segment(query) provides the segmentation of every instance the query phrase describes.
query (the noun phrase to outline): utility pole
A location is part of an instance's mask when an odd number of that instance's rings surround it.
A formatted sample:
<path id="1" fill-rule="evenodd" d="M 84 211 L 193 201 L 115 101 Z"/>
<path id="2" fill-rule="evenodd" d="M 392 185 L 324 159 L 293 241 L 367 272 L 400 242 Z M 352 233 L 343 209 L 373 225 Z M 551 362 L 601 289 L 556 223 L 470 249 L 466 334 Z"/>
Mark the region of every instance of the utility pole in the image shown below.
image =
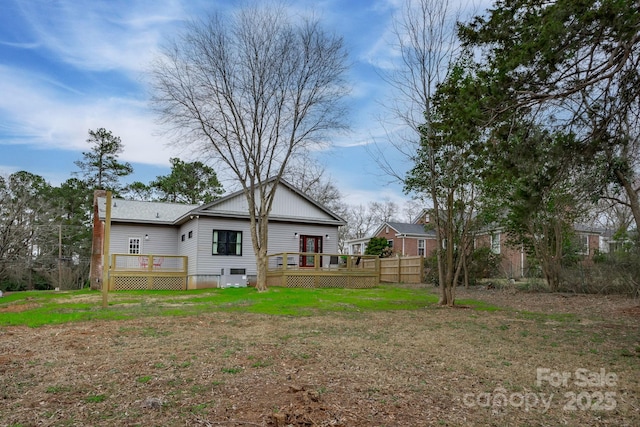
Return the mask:
<path id="1" fill-rule="evenodd" d="M 62 224 L 60 223 L 58 229 L 59 227 L 58 252 L 58 288 L 61 289 L 62 279 L 61 265 L 62 259 Z"/>

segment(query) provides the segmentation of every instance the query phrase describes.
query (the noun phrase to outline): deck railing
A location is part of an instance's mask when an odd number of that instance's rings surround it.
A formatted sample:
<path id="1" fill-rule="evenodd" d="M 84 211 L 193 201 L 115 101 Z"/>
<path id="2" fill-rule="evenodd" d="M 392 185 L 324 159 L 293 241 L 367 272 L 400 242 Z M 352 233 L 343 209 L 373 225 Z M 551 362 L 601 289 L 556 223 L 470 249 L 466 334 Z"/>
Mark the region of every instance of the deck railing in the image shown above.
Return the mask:
<path id="1" fill-rule="evenodd" d="M 159 289 L 165 289 L 178 290 L 187 289 L 187 256 L 144 254 L 112 254 L 109 272 L 109 290 Z"/>
<path id="2" fill-rule="evenodd" d="M 378 257 L 371 255 L 351 255 L 320 253 L 287 252 L 268 255 L 267 286 L 300 287 L 310 288 L 324 287 L 364 288 L 377 286 L 379 282 L 380 266 Z"/>

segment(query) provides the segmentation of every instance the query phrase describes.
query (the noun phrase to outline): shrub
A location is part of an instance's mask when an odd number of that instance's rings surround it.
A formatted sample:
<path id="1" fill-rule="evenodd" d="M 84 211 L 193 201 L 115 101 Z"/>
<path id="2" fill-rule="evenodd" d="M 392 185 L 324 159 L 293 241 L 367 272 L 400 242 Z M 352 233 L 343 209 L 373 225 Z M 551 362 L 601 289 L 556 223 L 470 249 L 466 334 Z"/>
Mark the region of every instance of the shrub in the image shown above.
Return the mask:
<path id="1" fill-rule="evenodd" d="M 26 286 L 25 284 L 18 281 L 10 280 L 11 279 L 7 279 L 0 282 L 0 289 L 4 292 L 9 292 L 22 291 L 26 290 Z"/>
<path id="2" fill-rule="evenodd" d="M 370 240 L 367 246 L 364 255 L 377 255 L 381 257 L 389 256 L 390 252 L 389 243 L 386 238 L 382 237 L 374 237 L 370 239 Z"/>
<path id="3" fill-rule="evenodd" d="M 499 269 L 501 261 L 501 255 L 493 253 L 489 247 L 482 247 L 473 251 L 470 258 L 468 260 L 467 269 L 469 284 L 474 285 L 481 279 L 498 277 L 499 273 Z M 438 268 L 437 259 L 437 254 L 435 253 L 429 257 L 426 257 L 424 262 L 425 272 L 424 282 L 433 284 L 435 286 L 439 286 Z M 458 284 L 464 284 L 464 272 L 461 272 L 459 279 Z"/>
<path id="4" fill-rule="evenodd" d="M 634 250 L 629 252 L 621 251 L 608 254 L 598 253 L 594 256 L 593 264 L 585 264 L 563 269 L 561 279 L 561 290 L 569 292 L 607 294 L 624 294 L 636 297 L 640 295 L 640 253 Z"/>
<path id="5" fill-rule="evenodd" d="M 480 247 L 473 251 L 468 267 L 469 279 L 469 284 L 475 284 L 479 279 L 494 278 L 500 276 L 501 255 L 495 253 L 488 247 Z"/>

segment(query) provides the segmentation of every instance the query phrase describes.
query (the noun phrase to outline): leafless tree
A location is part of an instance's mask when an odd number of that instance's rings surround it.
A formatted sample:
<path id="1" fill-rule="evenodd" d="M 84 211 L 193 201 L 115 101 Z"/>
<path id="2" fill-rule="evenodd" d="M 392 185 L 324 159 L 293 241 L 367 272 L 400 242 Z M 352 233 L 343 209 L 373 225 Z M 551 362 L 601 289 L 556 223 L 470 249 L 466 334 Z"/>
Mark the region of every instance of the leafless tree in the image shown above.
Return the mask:
<path id="1" fill-rule="evenodd" d="M 397 219 L 398 206 L 395 202 L 388 200 L 384 200 L 386 201 L 378 202 L 374 201 L 369 203 L 368 208 L 374 221 L 380 224 L 385 222 L 396 221 Z"/>
<path id="2" fill-rule="evenodd" d="M 404 214 L 408 222 L 413 223 L 417 221 L 420 216 L 425 214 L 425 210 L 427 206 L 424 202 L 416 199 L 414 199 L 406 202 L 403 208 Z"/>
<path id="3" fill-rule="evenodd" d="M 313 158 L 306 151 L 300 155 L 293 158 L 290 166 L 283 176 L 286 180 L 315 201 L 329 209 L 341 217 L 347 207 L 343 201 L 343 196 L 338 188 L 332 181 L 331 177 L 327 174 L 326 167 L 318 161 Z"/>
<path id="4" fill-rule="evenodd" d="M 330 176 L 326 175 L 326 169 L 323 165 L 304 152 L 301 156 L 297 156 L 293 159 L 291 167 L 286 173 L 284 178 L 304 193 L 342 218 L 347 222 L 349 215 L 349 207 L 344 201 L 343 196 L 338 188 L 333 182 Z M 338 234 L 338 249 L 340 253 L 344 252 L 344 243 L 349 237 L 349 224 L 339 227 Z"/>
<path id="5" fill-rule="evenodd" d="M 7 177 L 0 176 L 0 280 L 4 281 L 9 278 L 20 279 L 28 270 L 34 254 L 44 252 L 47 246 L 47 241 L 37 232 L 38 226 L 48 221 L 49 213 L 47 201 L 45 196 L 48 185 L 42 177 L 25 171 L 19 171 Z"/>
<path id="6" fill-rule="evenodd" d="M 382 120 L 388 139 L 383 143 L 377 142 L 368 147 L 369 153 L 383 172 L 393 180 L 405 183 L 405 172 L 389 161 L 388 145 L 411 165 L 420 143 L 420 129 L 430 118 L 432 109 L 431 100 L 437 84 L 444 79 L 450 64 L 456 57 L 459 44 L 457 38 L 456 25 L 461 13 L 460 9 L 454 9 L 449 0 L 406 0 L 394 20 L 393 33 L 394 42 L 392 46 L 399 56 L 399 63 L 395 64 L 382 74 L 383 79 L 393 88 L 391 97 L 384 102 L 389 114 Z"/>
<path id="7" fill-rule="evenodd" d="M 248 204 L 251 228 L 251 239 L 257 262 L 257 289 L 266 290 L 268 220 L 277 187 L 292 156 L 314 144 L 322 143 L 328 132 L 344 127 L 344 109 L 340 101 L 347 92 L 345 77 L 347 55 L 341 38 L 326 32 L 315 18 L 302 18 L 294 23 L 288 18 L 286 8 L 269 4 L 243 8 L 230 16 L 214 15 L 205 20 L 192 22 L 180 38 L 171 43 L 152 67 L 153 103 L 163 122 L 178 140 L 199 147 L 204 155 L 220 163 L 239 181 Z"/>
<path id="8" fill-rule="evenodd" d="M 432 127 L 435 120 L 434 96 L 438 85 L 444 82 L 453 65 L 460 57 L 457 25 L 463 8 L 455 8 L 450 0 L 406 0 L 395 22 L 394 33 L 396 42 L 394 46 L 399 56 L 399 63 L 383 76 L 393 90 L 394 102 L 388 102 L 392 122 L 386 123 L 389 142 L 394 150 L 406 159 L 406 164 L 414 164 L 425 173 L 419 173 L 411 178 L 388 161 L 387 148 L 377 143 L 369 152 L 379 166 L 388 176 L 402 183 L 413 191 L 417 197 L 430 202 L 435 223 L 435 231 L 438 248 L 444 248 L 447 241 L 448 249 L 437 250 L 439 281 L 442 285 L 442 304 L 453 304 L 455 294 L 452 289 L 462 268 L 462 262 L 454 262 L 455 243 L 460 251 L 466 254 L 465 245 L 469 239 L 468 230 L 470 206 L 466 207 L 461 215 L 454 214 L 454 206 L 464 205 L 467 197 L 462 194 L 467 187 L 458 180 L 455 172 L 445 169 L 438 171 L 444 159 L 442 149 L 439 153 L 432 144 L 434 140 Z M 451 180 L 438 179 L 442 174 L 450 174 Z M 455 226 L 460 222 L 467 225 L 460 227 Z M 455 187 L 446 183 L 456 181 Z M 426 139 L 431 144 L 421 145 Z"/>
<path id="9" fill-rule="evenodd" d="M 348 223 L 347 230 L 345 234 L 345 239 L 357 239 L 371 236 L 375 229 L 380 226 L 385 222 L 397 220 L 396 216 L 398 208 L 395 202 L 388 200 L 382 202 L 369 202 L 366 206 L 362 204 L 349 207 L 346 213 L 346 218 Z"/>

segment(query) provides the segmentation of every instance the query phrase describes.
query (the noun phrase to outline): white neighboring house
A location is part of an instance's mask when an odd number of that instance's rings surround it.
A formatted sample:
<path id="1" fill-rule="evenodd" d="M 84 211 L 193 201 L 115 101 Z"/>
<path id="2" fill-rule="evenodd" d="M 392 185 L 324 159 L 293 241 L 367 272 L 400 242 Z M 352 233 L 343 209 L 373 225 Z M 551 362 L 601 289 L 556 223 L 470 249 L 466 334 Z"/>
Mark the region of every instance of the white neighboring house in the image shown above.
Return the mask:
<path id="1" fill-rule="evenodd" d="M 187 257 L 187 289 L 194 289 L 221 286 L 221 278 L 230 275 L 246 275 L 249 282 L 254 281 L 257 273 L 256 260 L 251 239 L 248 204 L 242 191 L 238 191 L 203 206 L 157 202 L 147 202 L 112 199 L 110 243 L 109 254 L 178 255 Z M 344 220 L 291 185 L 283 180 L 278 187 L 269 219 L 268 253 L 294 252 L 338 253 L 338 227 L 345 224 Z M 99 220 L 104 221 L 106 214 L 106 197 L 97 197 Z M 95 230 L 103 227 L 94 227 L 94 241 L 102 241 L 101 230 Z M 100 271 L 101 267 L 92 265 L 92 270 Z"/>

